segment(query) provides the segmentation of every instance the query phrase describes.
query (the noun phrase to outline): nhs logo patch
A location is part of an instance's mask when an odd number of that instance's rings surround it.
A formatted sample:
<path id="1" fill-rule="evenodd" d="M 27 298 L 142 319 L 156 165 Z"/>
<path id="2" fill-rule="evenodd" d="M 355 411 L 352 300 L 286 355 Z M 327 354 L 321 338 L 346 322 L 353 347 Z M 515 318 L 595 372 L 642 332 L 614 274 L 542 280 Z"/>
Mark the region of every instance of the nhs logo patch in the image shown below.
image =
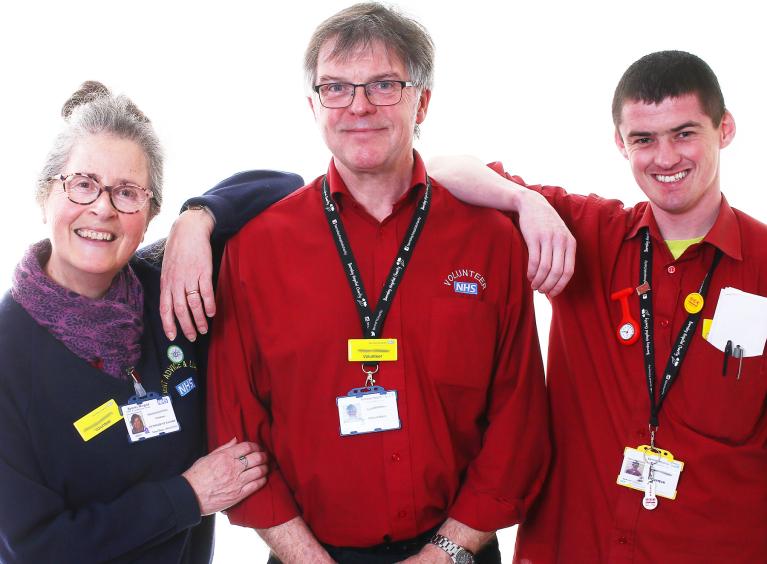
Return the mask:
<path id="1" fill-rule="evenodd" d="M 176 389 L 180 396 L 182 397 L 186 395 L 193 390 L 196 386 L 192 377 L 189 378 L 176 385 Z"/>
<path id="2" fill-rule="evenodd" d="M 472 282 L 458 281 L 454 281 L 453 284 L 454 292 L 463 294 L 478 295 L 478 283 Z"/>

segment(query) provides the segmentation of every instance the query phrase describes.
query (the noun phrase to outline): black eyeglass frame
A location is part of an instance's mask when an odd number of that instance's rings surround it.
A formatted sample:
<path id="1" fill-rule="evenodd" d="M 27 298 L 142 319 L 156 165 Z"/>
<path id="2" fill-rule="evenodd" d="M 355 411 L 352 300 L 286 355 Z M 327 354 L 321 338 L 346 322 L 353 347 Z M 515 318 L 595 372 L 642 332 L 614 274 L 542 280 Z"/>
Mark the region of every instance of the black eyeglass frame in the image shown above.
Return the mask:
<path id="1" fill-rule="evenodd" d="M 130 183 L 123 183 L 116 186 L 109 186 L 102 183 L 95 174 L 79 172 L 75 172 L 66 175 L 62 174 L 57 175 L 47 178 L 45 182 L 61 181 L 65 193 L 70 202 L 79 205 L 90 205 L 100 197 L 102 192 L 107 192 L 109 196 L 112 207 L 120 213 L 127 214 L 134 214 L 139 212 L 145 208 L 148 202 L 154 199 L 154 195 L 152 191 L 136 184 Z M 113 190 L 124 187 L 137 188 L 147 196 L 147 197 L 140 207 L 134 211 L 125 211 L 118 208 L 114 201 L 113 194 Z M 99 188 L 99 190 L 95 197 L 89 202 L 79 202 L 72 199 L 67 186 L 70 181 L 77 176 L 85 177 L 94 181 Z"/>
<path id="2" fill-rule="evenodd" d="M 329 109 L 341 109 L 346 108 L 352 105 L 358 87 L 363 87 L 367 99 L 369 103 L 375 106 L 384 107 L 396 105 L 400 102 L 405 88 L 416 86 L 412 81 L 408 81 L 389 79 L 385 80 L 378 80 L 359 84 L 340 82 L 334 82 L 317 84 L 312 87 L 317 94 L 322 106 Z M 395 102 L 383 104 L 376 103 L 372 101 L 368 90 L 370 86 L 378 83 L 395 83 L 401 86 L 399 99 Z M 320 93 L 320 89 L 324 86 L 330 86 L 333 85 L 341 85 L 353 87 L 351 96 L 348 103 L 343 106 L 327 106 L 324 101 L 323 97 Z"/>

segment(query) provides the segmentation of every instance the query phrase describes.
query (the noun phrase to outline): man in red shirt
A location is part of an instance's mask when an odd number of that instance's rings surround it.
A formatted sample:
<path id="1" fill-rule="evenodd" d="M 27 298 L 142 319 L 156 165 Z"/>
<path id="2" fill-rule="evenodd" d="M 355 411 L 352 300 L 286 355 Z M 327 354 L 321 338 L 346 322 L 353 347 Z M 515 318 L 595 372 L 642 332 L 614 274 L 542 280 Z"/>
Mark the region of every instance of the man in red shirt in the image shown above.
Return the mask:
<path id="1" fill-rule="evenodd" d="M 720 191 L 719 152 L 733 140 L 736 125 L 725 105 L 716 77 L 706 63 L 688 52 L 669 51 L 650 54 L 634 63 L 619 81 L 613 104 L 616 144 L 630 165 L 636 182 L 650 200 L 631 207 L 595 196 L 571 195 L 548 185 L 526 187 L 544 195 L 572 230 L 579 245 L 575 273 L 568 287 L 554 299 L 547 373 L 554 447 L 551 471 L 542 496 L 519 531 L 515 560 L 525 563 L 763 562 L 767 556 L 767 409 L 767 365 L 764 354 L 767 284 L 767 226 L 730 206 Z M 448 187 L 473 203 L 505 208 L 508 202 L 528 194 L 520 177 L 500 176 L 477 162 L 443 159 L 432 164 L 432 172 Z M 490 167 L 503 174 L 498 163 Z"/>
<path id="2" fill-rule="evenodd" d="M 526 253 L 518 232 L 500 212 L 464 205 L 428 177 L 421 158 L 413 149 L 414 130 L 425 120 L 431 95 L 433 44 L 421 25 L 379 4 L 360 4 L 339 12 L 317 28 L 307 49 L 305 69 L 312 92 L 309 102 L 322 135 L 333 156 L 327 173 L 251 220 L 229 243 L 220 269 L 218 314 L 210 354 L 209 432 L 211 449 L 235 436 L 264 444 L 275 463 L 265 488 L 228 512 L 231 522 L 256 528 L 272 549 L 273 558 L 288 562 L 473 562 L 500 562 L 494 530 L 520 522 L 543 483 L 549 456 L 547 413 L 542 367 L 526 270 Z"/>

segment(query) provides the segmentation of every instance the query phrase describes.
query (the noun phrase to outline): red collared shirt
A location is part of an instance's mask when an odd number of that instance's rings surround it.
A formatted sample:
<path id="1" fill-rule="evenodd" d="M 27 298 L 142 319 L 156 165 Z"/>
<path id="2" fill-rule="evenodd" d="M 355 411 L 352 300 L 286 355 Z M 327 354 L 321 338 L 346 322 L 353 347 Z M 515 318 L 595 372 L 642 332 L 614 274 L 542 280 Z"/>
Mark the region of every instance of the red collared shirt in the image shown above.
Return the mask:
<path id="1" fill-rule="evenodd" d="M 660 498 L 656 510 L 643 510 L 641 492 L 616 485 L 624 448 L 648 443 L 649 396 L 645 379 L 641 339 L 628 347 L 619 343 L 615 334 L 621 319 L 620 304 L 609 299 L 612 292 L 639 285 L 640 227 L 649 226 L 653 247 L 652 287 L 657 378 L 661 378 L 673 344 L 687 315 L 682 305 L 687 294 L 697 291 L 713 260 L 716 247 L 724 253 L 705 299 L 702 318 L 713 318 L 721 288 L 728 286 L 763 296 L 767 295 L 767 226 L 730 207 L 724 197 L 716 223 L 701 243 L 690 246 L 678 260 L 674 260 L 661 236 L 648 203 L 629 208 L 615 200 L 567 194 L 557 187 L 533 187 L 546 196 L 574 233 L 578 243 L 575 275 L 566 290 L 554 300 L 547 373 L 555 451 L 550 476 L 539 503 L 532 509 L 530 519 L 520 528 L 516 560 L 531 563 L 760 562 L 767 560 L 767 371 L 764 354 L 744 359 L 740 381 L 736 379 L 738 363 L 730 358 L 728 376 L 722 377 L 723 353 L 701 337 L 701 322 L 661 411 L 656 444 L 685 463 L 675 500 Z M 629 300 L 632 317 L 639 321 L 639 299 L 634 292 Z"/>
<path id="2" fill-rule="evenodd" d="M 235 436 L 265 445 L 274 463 L 266 486 L 227 513 L 233 523 L 260 528 L 276 526 L 300 514 L 320 541 L 338 546 L 369 546 L 413 537 L 451 517 L 479 530 L 493 530 L 519 522 L 542 485 L 549 455 L 545 390 L 529 285 L 525 278 L 526 254 L 519 235 L 502 214 L 461 204 L 435 182 L 430 212 L 384 325 L 383 337 L 399 339 L 399 361 L 382 363 L 376 384 L 397 392 L 402 429 L 341 438 L 336 399 L 366 381 L 359 363 L 347 362 L 347 339 L 362 337 L 359 317 L 321 205 L 321 177 L 262 213 L 229 242 L 222 265 L 218 291 L 219 307 L 210 354 L 209 430 L 211 449 Z M 375 220 L 352 198 L 332 163 L 328 175 L 332 195 L 337 203 L 370 300 L 376 302 L 425 185 L 425 168 L 417 154 L 411 188 L 382 223 Z M 472 296 L 454 291 L 453 280 L 476 282 L 478 294 Z"/>

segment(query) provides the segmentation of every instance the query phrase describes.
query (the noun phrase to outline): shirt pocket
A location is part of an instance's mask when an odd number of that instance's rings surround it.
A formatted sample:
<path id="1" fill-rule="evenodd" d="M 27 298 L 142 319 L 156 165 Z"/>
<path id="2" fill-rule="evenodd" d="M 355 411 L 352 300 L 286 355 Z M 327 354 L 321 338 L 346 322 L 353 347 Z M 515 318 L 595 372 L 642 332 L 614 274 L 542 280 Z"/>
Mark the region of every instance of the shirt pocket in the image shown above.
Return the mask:
<path id="1" fill-rule="evenodd" d="M 452 298 L 432 298 L 430 320 L 428 365 L 427 369 L 432 381 L 439 385 L 447 385 L 469 390 L 487 390 L 495 364 L 495 352 L 498 328 L 496 308 L 491 304 L 468 298 L 456 297 Z"/>
<path id="2" fill-rule="evenodd" d="M 699 358 L 701 362 L 694 362 L 697 372 L 686 368 L 683 363 L 679 381 L 684 402 L 679 415 L 689 426 L 703 435 L 732 444 L 743 444 L 754 433 L 762 417 L 767 393 L 767 378 L 764 355 L 743 358 L 738 380 L 738 372 L 741 359 L 729 357 L 726 376 L 722 376 L 724 353 L 706 341 L 697 338 L 688 353 L 688 357 Z M 669 393 L 673 397 L 673 388 Z"/>

